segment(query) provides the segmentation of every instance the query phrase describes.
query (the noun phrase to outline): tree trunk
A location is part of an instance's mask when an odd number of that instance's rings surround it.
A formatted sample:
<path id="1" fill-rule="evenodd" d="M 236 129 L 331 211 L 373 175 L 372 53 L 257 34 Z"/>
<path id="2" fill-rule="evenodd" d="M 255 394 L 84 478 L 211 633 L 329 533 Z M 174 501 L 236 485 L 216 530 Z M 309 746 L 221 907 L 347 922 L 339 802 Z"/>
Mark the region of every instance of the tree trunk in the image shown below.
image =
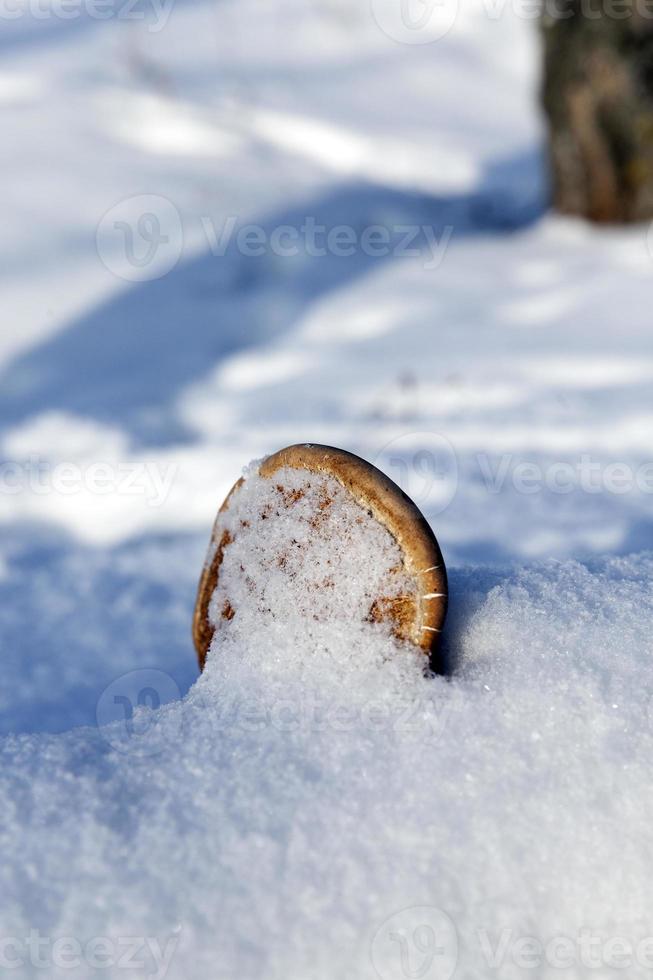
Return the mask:
<path id="1" fill-rule="evenodd" d="M 542 29 L 544 40 L 543 106 L 549 122 L 554 204 L 557 210 L 599 222 L 631 222 L 653 218 L 653 0 L 543 0 Z"/>

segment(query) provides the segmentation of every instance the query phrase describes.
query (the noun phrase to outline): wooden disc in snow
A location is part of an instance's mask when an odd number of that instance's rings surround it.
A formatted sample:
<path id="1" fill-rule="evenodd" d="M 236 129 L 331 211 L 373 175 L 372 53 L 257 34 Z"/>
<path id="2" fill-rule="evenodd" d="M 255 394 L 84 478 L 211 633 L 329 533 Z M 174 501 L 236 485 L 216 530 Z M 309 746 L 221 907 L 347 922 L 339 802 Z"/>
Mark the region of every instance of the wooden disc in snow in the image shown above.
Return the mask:
<path id="1" fill-rule="evenodd" d="M 202 670 L 216 630 L 247 629 L 267 622 L 309 633 L 314 624 L 333 624 L 336 628 L 359 623 L 393 636 L 399 646 L 408 644 L 430 656 L 436 651 L 447 608 L 447 583 L 444 562 L 434 534 L 415 504 L 377 468 L 349 452 L 325 446 L 305 444 L 288 447 L 263 460 L 235 484 L 219 511 L 198 592 L 193 627 L 194 641 Z"/>

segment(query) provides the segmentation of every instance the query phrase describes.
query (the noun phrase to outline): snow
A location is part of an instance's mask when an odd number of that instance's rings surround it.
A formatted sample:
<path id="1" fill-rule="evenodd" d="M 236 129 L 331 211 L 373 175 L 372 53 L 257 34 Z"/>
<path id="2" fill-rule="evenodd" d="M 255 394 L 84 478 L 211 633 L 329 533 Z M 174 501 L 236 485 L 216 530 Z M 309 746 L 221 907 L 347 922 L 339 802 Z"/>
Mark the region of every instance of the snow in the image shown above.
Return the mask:
<path id="1" fill-rule="evenodd" d="M 218 548 L 226 538 L 219 571 L 219 580 L 209 604 L 209 620 L 216 630 L 210 656 L 220 657 L 226 640 L 238 651 L 255 635 L 274 648 L 281 638 L 281 651 L 308 646 L 309 659 L 338 656 L 348 659 L 362 644 L 373 647 L 375 656 L 397 656 L 388 621 L 384 623 L 380 604 L 397 597 L 416 598 L 416 585 L 405 570 L 405 557 L 394 537 L 334 477 L 286 467 L 279 468 L 271 478 L 260 476 L 256 463 L 248 469 L 244 482 L 232 492 L 206 560 L 212 563 Z"/>
<path id="2" fill-rule="evenodd" d="M 648 976 L 653 965 L 650 916 L 651 607 L 653 520 L 649 228 L 596 229 L 546 213 L 535 27 L 515 4 L 442 4 L 454 23 L 432 44 L 398 43 L 391 3 L 286 0 L 189 1 L 144 7 L 145 17 L 70 17 L 24 15 L 2 21 L 0 94 L 3 116 L 0 259 L 3 295 L 0 370 L 1 921 L 0 958 L 15 977 L 325 978 L 567 977 Z M 199 679 L 189 632 L 195 591 L 215 511 L 248 460 L 303 440 L 342 446 L 376 463 L 411 494 L 433 524 L 450 572 L 450 610 L 444 640 L 450 676 L 425 678 L 419 658 L 397 656 L 367 632 L 318 658 L 319 637 L 302 643 L 270 625 L 224 636 Z M 137 259 L 151 246 L 151 213 L 169 238 L 150 264 L 131 264 L 120 222 L 131 223 Z M 263 253 L 247 252 L 252 228 Z"/>
<path id="3" fill-rule="evenodd" d="M 511 957 L 518 938 L 575 936 L 585 927 L 604 944 L 620 935 L 635 945 L 649 936 L 649 759 L 653 747 L 650 723 L 650 557 L 583 564 L 551 562 L 510 573 L 469 570 L 453 573 L 454 619 L 449 635 L 457 669 L 452 679 L 425 676 L 411 657 L 380 658 L 362 644 L 353 656 L 319 658 L 276 633 L 272 644 L 225 642 L 185 701 L 161 708 L 154 723 L 136 719 L 132 736 L 124 737 L 124 720 L 107 729 L 79 729 L 60 736 L 13 736 L 4 742 L 2 776 L 6 852 L 2 867 L 3 931 L 20 938 L 36 927 L 44 937 L 147 936 L 175 949 L 167 976 L 375 976 L 373 961 L 391 976 L 397 944 L 373 948 L 375 933 L 406 908 L 434 907 L 450 917 L 458 944 L 459 976 L 487 976 L 483 941 L 495 951 L 505 933 L 513 935 L 499 976 L 521 976 Z M 581 961 L 569 976 L 586 976 Z M 648 975 L 635 964 L 628 976 Z"/>

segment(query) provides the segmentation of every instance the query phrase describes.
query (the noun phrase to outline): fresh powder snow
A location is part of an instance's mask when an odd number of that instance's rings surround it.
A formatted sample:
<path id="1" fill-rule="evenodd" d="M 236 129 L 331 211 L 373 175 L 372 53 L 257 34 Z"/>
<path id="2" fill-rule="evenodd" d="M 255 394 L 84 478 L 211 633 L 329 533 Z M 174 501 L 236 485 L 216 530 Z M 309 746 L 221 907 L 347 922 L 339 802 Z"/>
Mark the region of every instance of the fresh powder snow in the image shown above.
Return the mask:
<path id="1" fill-rule="evenodd" d="M 651 800 L 653 539 L 651 282 L 653 241 L 647 227 L 598 229 L 547 213 L 536 25 L 519 4 L 449 2 L 452 26 L 429 44 L 405 44 L 388 35 L 388 4 L 331 0 L 189 0 L 140 6 L 144 19 L 32 16 L 30 3 L 2 24 L 0 81 L 3 328 L 0 334 L 0 728 L 0 967 L 15 978 L 166 977 L 176 980 L 455 980 L 650 977 L 653 964 Z M 450 608 L 443 640 L 448 676 L 427 675 L 422 659 L 354 617 L 335 632 L 250 617 L 219 631 L 201 677 L 189 637 L 195 592 L 214 515 L 247 461 L 304 440 L 341 446 L 375 463 L 415 499 L 436 532 L 449 570 Z M 142 213 L 155 213 L 167 243 L 149 267 L 131 263 L 115 227 L 133 229 Z M 338 555 L 352 610 L 375 581 L 365 537 Z M 343 224 L 354 241 L 348 256 L 327 247 L 328 234 Z M 296 612 L 298 594 L 276 578 L 274 601 Z M 388 231 L 390 247 L 380 255 L 363 236 L 373 226 Z M 262 580 L 264 553 L 243 539 L 248 564 Z M 263 253 L 250 255 L 241 231 L 253 227 Z"/>
<path id="2" fill-rule="evenodd" d="M 274 630 L 280 630 L 284 646 L 307 647 L 309 660 L 334 655 L 336 646 L 346 660 L 361 641 L 385 647 L 388 657 L 399 652 L 379 607 L 381 601 L 414 596 L 417 587 L 404 569 L 404 556 L 390 532 L 369 513 L 334 476 L 281 466 L 270 479 L 259 474 L 255 463 L 229 498 L 228 508 L 220 515 L 220 530 L 207 557 L 210 563 L 224 538 L 230 543 L 222 550 L 218 584 L 209 606 L 209 621 L 238 646 L 251 635 L 262 633 L 274 648 Z M 215 635 L 213 646 L 220 650 L 223 636 Z"/>

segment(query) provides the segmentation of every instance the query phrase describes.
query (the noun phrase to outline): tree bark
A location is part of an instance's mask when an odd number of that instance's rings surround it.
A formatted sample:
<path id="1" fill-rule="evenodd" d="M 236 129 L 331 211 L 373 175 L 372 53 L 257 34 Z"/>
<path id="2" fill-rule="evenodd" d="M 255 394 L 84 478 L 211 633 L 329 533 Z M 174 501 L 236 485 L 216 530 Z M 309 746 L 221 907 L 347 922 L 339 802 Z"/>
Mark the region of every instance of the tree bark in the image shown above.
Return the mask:
<path id="1" fill-rule="evenodd" d="M 598 222 L 630 222 L 653 219 L 653 0 L 545 0 L 541 26 L 544 40 L 544 72 L 542 99 L 549 126 L 549 143 L 554 203 L 556 210 Z"/>

